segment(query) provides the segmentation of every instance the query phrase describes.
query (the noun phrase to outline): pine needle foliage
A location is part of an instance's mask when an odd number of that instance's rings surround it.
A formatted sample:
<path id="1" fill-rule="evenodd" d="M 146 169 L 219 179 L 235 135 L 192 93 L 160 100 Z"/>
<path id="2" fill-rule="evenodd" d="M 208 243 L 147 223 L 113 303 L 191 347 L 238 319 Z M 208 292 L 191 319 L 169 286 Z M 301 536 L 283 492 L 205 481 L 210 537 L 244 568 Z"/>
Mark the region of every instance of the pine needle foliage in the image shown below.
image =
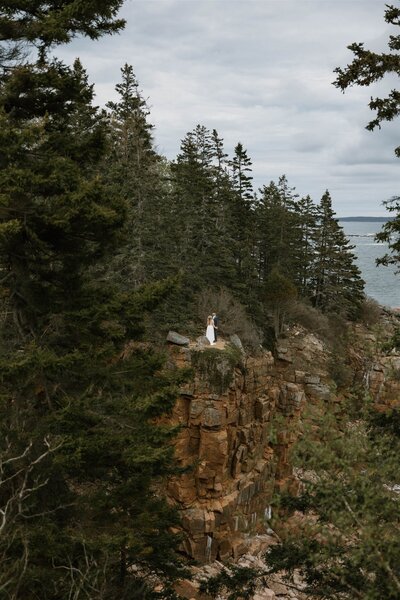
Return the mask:
<path id="1" fill-rule="evenodd" d="M 399 588 L 398 493 L 399 470 L 398 465 L 399 440 L 397 424 L 399 419 L 397 412 L 381 414 L 367 410 L 357 421 L 347 421 L 331 412 L 313 423 L 313 431 L 307 432 L 297 449 L 296 460 L 301 469 L 302 492 L 298 498 L 285 498 L 282 503 L 290 511 L 302 511 L 304 516 L 298 530 L 288 534 L 282 545 L 272 548 L 267 557 L 273 572 L 283 569 L 292 577 L 295 571 L 301 575 L 306 585 L 304 592 L 311 597 L 325 599 L 359 599 L 399 598 Z"/>
<path id="2" fill-rule="evenodd" d="M 343 92 L 355 85 L 368 88 L 371 84 L 382 81 L 386 76 L 400 76 L 400 35 L 396 33 L 390 35 L 388 41 L 388 52 L 377 53 L 365 48 L 363 43 L 353 43 L 348 46 L 354 56 L 353 61 L 344 68 L 339 67 L 334 70 L 337 76 L 333 84 Z M 392 264 L 398 266 L 400 261 L 400 206 L 398 197 L 393 197 L 383 203 L 389 212 L 394 214 L 394 218 L 386 223 L 376 237 L 377 241 L 388 243 L 390 252 L 378 259 L 377 264 L 387 265 Z M 392 121 L 400 115 L 400 91 L 393 88 L 386 97 L 371 97 L 369 108 L 376 113 L 374 117 L 367 125 L 365 129 L 372 131 L 381 127 L 382 123 Z M 387 24 L 398 28 L 400 24 L 400 8 L 391 4 L 387 4 L 384 14 L 384 19 Z M 400 145 L 394 149 L 396 156 L 400 158 Z"/>
<path id="3" fill-rule="evenodd" d="M 47 62 L 46 49 L 81 32 L 93 37 L 121 26 L 113 17 L 121 2 L 96 3 L 60 2 L 57 11 L 48 3 L 37 2 L 35 6 L 9 6 L 3 15 L 2 28 L 14 39 L 34 40 L 42 50 L 37 63 L 28 63 L 6 72 L 0 81 L 0 110 L 1 132 L 0 259 L 2 314 L 0 353 L 0 502 L 2 519 L 0 541 L 0 589 L 13 598 L 53 600 L 60 598 L 128 598 L 134 581 L 153 575 L 167 583 L 181 572 L 176 550 L 180 538 L 169 530 L 179 522 L 175 510 L 164 502 L 160 490 L 164 477 L 175 470 L 171 440 L 177 431 L 161 420 L 172 408 L 181 376 L 165 372 L 163 356 L 143 341 L 145 315 L 171 293 L 171 281 L 126 290 L 112 281 L 100 281 L 95 272 L 100 260 L 111 259 L 124 239 L 124 223 L 129 209 L 125 198 L 112 193 L 100 169 L 109 138 L 105 115 L 92 106 L 93 89 L 79 60 L 71 68 L 56 59 Z"/>

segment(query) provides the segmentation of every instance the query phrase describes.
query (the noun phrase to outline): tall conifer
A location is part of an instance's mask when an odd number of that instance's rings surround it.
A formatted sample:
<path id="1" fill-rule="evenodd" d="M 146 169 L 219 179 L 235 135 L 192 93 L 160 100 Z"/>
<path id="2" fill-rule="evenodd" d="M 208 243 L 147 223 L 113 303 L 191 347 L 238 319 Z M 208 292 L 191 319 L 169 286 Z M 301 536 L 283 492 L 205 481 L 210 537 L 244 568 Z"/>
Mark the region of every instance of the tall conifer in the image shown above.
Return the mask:
<path id="1" fill-rule="evenodd" d="M 237 292 L 244 303 L 248 304 L 254 294 L 255 274 L 254 245 L 254 196 L 252 182 L 252 162 L 241 142 L 236 145 L 230 164 L 234 192 L 232 196 L 230 210 L 232 227 L 233 249 L 236 271 L 236 280 Z"/>
<path id="2" fill-rule="evenodd" d="M 315 306 L 329 312 L 343 312 L 349 315 L 354 315 L 363 298 L 363 287 L 364 283 L 360 276 L 360 272 L 355 263 L 355 257 L 352 251 L 355 246 L 351 246 L 337 220 L 332 207 L 332 201 L 329 193 L 327 190 L 322 197 L 318 210 L 317 222 L 318 226 L 315 235 L 315 249 L 316 257 L 313 269 L 313 299 Z"/>
<path id="3" fill-rule="evenodd" d="M 120 25 L 110 20 L 119 2 L 82 3 L 61 1 L 56 12 L 49 3 L 35 2 L 35 11 L 24 3 L 28 17 L 23 20 L 14 2 L 2 15 L 1 27 L 13 25 L 14 38 L 31 40 L 35 33 L 41 50 L 39 62 L 16 67 L 4 75 L 0 83 L 1 188 L 0 243 L 1 296 L 5 310 L 1 326 L 0 365 L 2 373 L 0 401 L 0 501 L 5 518 L 0 541 L 0 588 L 16 598 L 58 599 L 78 596 L 120 598 L 135 592 L 130 566 L 139 565 L 142 573 L 156 572 L 162 577 L 176 573 L 175 540 L 167 528 L 176 522 L 175 512 L 166 506 L 157 492 L 157 485 L 172 466 L 171 429 L 154 421 L 170 409 L 175 399 L 173 378 L 164 374 L 162 357 L 139 342 L 143 334 L 143 314 L 155 306 L 168 290 L 168 285 L 155 285 L 129 293 L 93 277 L 93 269 L 99 260 L 113 255 L 120 238 L 127 205 L 120 195 L 111 193 L 99 171 L 106 141 L 104 118 L 92 105 L 93 90 L 79 61 L 71 69 L 55 59 L 47 63 L 46 51 L 52 42 L 62 42 L 81 30 L 92 37 Z"/>
<path id="4" fill-rule="evenodd" d="M 272 182 L 260 190 L 261 194 L 256 207 L 258 262 L 259 279 L 263 281 L 275 267 L 284 275 L 294 282 L 295 276 L 293 270 L 294 256 L 297 251 L 295 247 L 296 223 L 294 212 L 294 190 L 289 187 L 286 176 L 282 176 L 277 184 Z"/>
<path id="5" fill-rule="evenodd" d="M 173 167 L 175 203 L 178 224 L 180 223 L 177 239 L 177 254 L 182 257 L 181 266 L 189 276 L 187 280 L 194 289 L 215 284 L 222 285 L 231 280 L 232 272 L 231 248 L 227 242 L 227 231 L 226 204 L 228 183 L 224 171 L 224 154 L 221 140 L 203 126 L 198 125 L 194 131 L 188 133 L 181 144 L 181 151 Z"/>
<path id="6" fill-rule="evenodd" d="M 113 261 L 107 265 L 107 275 L 128 289 L 133 289 L 144 282 L 168 276 L 169 271 L 167 261 L 166 235 L 159 235 L 163 231 L 169 231 L 171 223 L 168 189 L 164 180 L 164 164 L 154 149 L 152 133 L 153 126 L 148 121 L 149 110 L 140 90 L 132 66 L 125 64 L 121 70 L 122 80 L 116 87 L 118 99 L 107 104 L 110 130 L 109 137 L 109 149 L 104 161 L 103 169 L 112 195 L 120 195 L 127 204 L 127 215 L 124 226 L 125 232 L 125 242 L 121 244 Z"/>

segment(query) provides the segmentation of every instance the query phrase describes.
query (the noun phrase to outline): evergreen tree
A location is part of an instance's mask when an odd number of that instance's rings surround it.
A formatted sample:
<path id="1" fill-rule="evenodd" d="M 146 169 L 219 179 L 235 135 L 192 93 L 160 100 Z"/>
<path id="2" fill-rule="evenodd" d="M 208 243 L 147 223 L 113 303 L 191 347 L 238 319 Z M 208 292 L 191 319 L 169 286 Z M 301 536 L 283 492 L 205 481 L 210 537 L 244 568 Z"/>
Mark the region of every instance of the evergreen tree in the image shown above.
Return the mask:
<path id="1" fill-rule="evenodd" d="M 381 264 L 383 265 L 394 264 L 399 270 L 400 260 L 400 197 L 395 197 L 382 203 L 387 207 L 387 210 L 391 213 L 395 213 L 394 218 L 384 224 L 380 232 L 375 237 L 376 241 L 387 243 L 391 253 L 386 253 L 384 256 L 377 260 L 377 264 Z"/>
<path id="2" fill-rule="evenodd" d="M 113 27 L 107 15 L 113 14 L 118 2 L 102 2 L 95 7 L 77 2 L 60 2 L 56 12 L 48 3 L 38 2 L 26 9 L 29 18 L 20 18 L 18 7 L 5 10 L 6 21 L 18 30 L 18 39 L 30 39 L 37 30 L 37 44 L 43 48 L 39 63 L 17 67 L 3 76 L 0 87 L 1 185 L 0 253 L 1 293 L 5 308 L 1 329 L 0 360 L 2 374 L 0 400 L 0 503 L 3 517 L 0 541 L 0 588 L 16 599 L 82 597 L 131 598 L 137 588 L 130 567 L 138 564 L 143 575 L 154 572 L 167 580 L 177 574 L 176 537 L 169 534 L 169 527 L 176 524 L 176 514 L 162 500 L 157 490 L 172 467 L 171 437 L 175 431 L 156 421 L 172 407 L 175 397 L 175 379 L 163 371 L 163 358 L 143 344 L 143 314 L 154 307 L 168 292 L 168 284 L 155 284 L 129 294 L 92 276 L 98 261 L 112 255 L 120 239 L 127 206 L 119 194 L 113 195 L 99 172 L 107 137 L 103 115 L 92 107 L 93 91 L 79 62 L 70 68 L 55 60 L 46 63 L 46 50 L 51 42 L 62 42 L 81 30 L 92 37 Z"/>
<path id="3" fill-rule="evenodd" d="M 228 154 L 224 151 L 223 139 L 219 137 L 218 132 L 214 129 L 211 134 L 214 181 L 216 203 L 218 207 L 217 224 L 221 235 L 225 236 L 229 236 L 229 214 L 230 200 L 232 193 L 232 187 L 228 171 Z M 227 245 L 233 241 L 228 239 L 226 241 Z"/>
<path id="4" fill-rule="evenodd" d="M 110 129 L 109 150 L 104 162 L 104 171 L 110 188 L 110 194 L 119 194 L 127 204 L 127 217 L 125 221 L 125 243 L 121 245 L 114 261 L 107 265 L 107 275 L 125 287 L 133 289 L 144 282 L 168 276 L 167 252 L 164 244 L 165 238 L 160 232 L 169 231 L 168 192 L 163 177 L 163 164 L 153 147 L 152 126 L 148 121 L 149 110 L 141 93 L 132 67 L 126 64 L 121 70 L 122 80 L 116 87 L 119 97 L 118 102 L 108 102 Z"/>
<path id="5" fill-rule="evenodd" d="M 227 183 L 223 168 L 223 156 L 222 141 L 215 137 L 203 126 L 198 125 L 194 131 L 188 133 L 181 144 L 181 152 L 172 168 L 175 187 L 174 211 L 178 227 L 176 255 L 180 258 L 179 267 L 185 271 L 187 283 L 194 290 L 218 280 L 220 286 L 232 281 L 233 264 L 230 247 L 227 243 L 226 200 Z"/>
<path id="6" fill-rule="evenodd" d="M 398 465 L 399 439 L 399 411 L 380 415 L 374 412 L 362 415 L 354 422 L 345 417 L 324 412 L 323 418 L 313 418 L 312 431 L 305 431 L 296 453 L 295 464 L 300 465 L 301 491 L 297 498 L 284 498 L 282 503 L 289 511 L 298 510 L 303 513 L 302 526 L 285 537 L 283 544 L 273 547 L 267 558 L 272 572 L 284 570 L 291 580 L 296 569 L 301 572 L 305 586 L 302 590 L 308 597 L 334 600 L 364 598 L 374 600 L 398 598 L 400 593 L 400 573 L 399 569 L 400 549 L 398 535 L 398 498 L 397 485 L 400 475 Z"/>
<path id="7" fill-rule="evenodd" d="M 277 339 L 283 331 L 284 327 L 286 314 L 291 305 L 297 297 L 297 290 L 293 283 L 279 272 L 279 270 L 275 267 L 268 276 L 264 283 L 263 290 L 264 288 L 263 300 L 266 306 L 271 312 L 275 338 Z"/>
<path id="8" fill-rule="evenodd" d="M 367 87 L 384 79 L 386 75 L 400 75 L 400 34 L 389 36 L 388 46 L 389 52 L 378 53 L 365 49 L 363 43 L 353 43 L 347 47 L 354 53 L 354 60 L 344 69 L 338 67 L 334 70 L 337 75 L 334 85 L 344 92 L 349 87 L 355 85 Z M 390 252 L 377 262 L 384 265 L 391 264 L 399 265 L 400 259 L 399 249 L 400 245 L 400 206 L 397 197 L 384 202 L 389 211 L 394 213 L 394 219 L 383 226 L 382 230 L 377 236 L 377 240 L 388 243 Z M 366 129 L 373 131 L 376 127 L 380 128 L 382 122 L 394 120 L 400 113 L 400 91 L 393 89 L 386 98 L 370 98 L 369 108 L 375 112 L 375 118 L 368 123 Z M 386 5 L 385 20 L 389 25 L 400 26 L 400 9 L 392 5 Z M 395 150 L 396 155 L 400 158 L 400 145 Z"/>
<path id="9" fill-rule="evenodd" d="M 38 47 L 40 60 L 44 60 L 47 52 L 52 46 L 70 42 L 75 36 L 83 34 L 94 40 L 105 34 L 117 32 L 122 29 L 125 23 L 123 19 L 116 19 L 119 10 L 124 0 L 99 0 L 94 3 L 86 3 L 79 0 L 60 0 L 56 3 L 50 3 L 44 0 L 33 0 L 28 3 L 24 0 L 3 0 L 0 18 L 0 38 L 13 46 L 19 42 L 29 43 L 31 50 L 34 46 Z"/>
<path id="10" fill-rule="evenodd" d="M 295 208 L 296 245 L 293 259 L 295 278 L 300 294 L 303 298 L 310 298 L 310 288 L 315 260 L 315 253 L 314 242 L 316 234 L 316 230 L 317 210 L 309 195 L 296 202 Z"/>
<path id="11" fill-rule="evenodd" d="M 244 304 L 251 306 L 254 302 L 254 284 L 256 272 L 255 267 L 256 266 L 254 252 L 255 241 L 254 232 L 254 197 L 252 183 L 252 162 L 243 146 L 239 141 L 234 150 L 234 156 L 230 162 L 232 183 L 234 192 L 231 199 L 230 209 L 233 245 L 232 247 L 236 271 L 235 278 L 239 297 Z"/>
<path id="12" fill-rule="evenodd" d="M 333 211 L 330 194 L 327 190 L 322 198 L 318 208 L 317 225 L 315 236 L 315 261 L 313 269 L 313 278 L 312 285 L 314 305 L 326 312 L 343 312 L 349 316 L 355 316 L 363 298 L 363 287 L 364 283 L 360 276 L 360 272 L 355 263 L 355 257 L 352 251 L 355 246 L 351 246 L 337 220 Z"/>
<path id="13" fill-rule="evenodd" d="M 343 69 L 339 67 L 334 70 L 337 75 L 334 85 L 344 92 L 349 87 L 356 85 L 366 87 L 381 80 L 388 74 L 400 75 L 400 35 L 390 35 L 388 45 L 390 52 L 380 54 L 365 49 L 363 43 L 353 43 L 347 47 L 352 51 L 355 57 L 352 62 Z M 376 112 L 375 118 L 369 122 L 366 128 L 371 131 L 380 126 L 383 121 L 391 121 L 400 114 L 400 91 L 392 90 L 387 98 L 370 98 L 369 108 Z M 389 25 L 400 26 L 400 9 L 390 5 L 386 5 L 385 20 Z M 400 157 L 400 146 L 394 150 Z"/>
<path id="14" fill-rule="evenodd" d="M 236 278 L 233 250 L 236 243 L 236 239 L 237 233 L 235 229 L 234 216 L 232 212 L 232 206 L 235 200 L 235 191 L 229 171 L 229 165 L 228 154 L 224 151 L 223 139 L 219 137 L 218 132 L 214 129 L 212 132 L 212 155 L 214 179 L 214 193 L 216 209 L 216 226 L 219 246 L 225 249 L 225 258 L 221 263 L 222 277 L 224 286 L 234 289 L 237 284 Z"/>
<path id="15" fill-rule="evenodd" d="M 224 151 L 223 139 L 219 137 L 219 135 L 216 129 L 213 129 L 211 137 L 212 141 L 212 150 L 215 163 L 215 175 L 217 191 L 218 191 L 224 180 L 227 174 L 228 166 L 228 154 Z"/>
<path id="16" fill-rule="evenodd" d="M 234 150 L 234 155 L 231 161 L 232 176 L 234 187 L 243 203 L 247 202 L 250 207 L 253 200 L 253 190 L 251 182 L 253 178 L 250 174 L 252 171 L 252 166 L 251 159 L 248 157 L 247 152 L 243 147 L 243 146 L 239 141 Z"/>
<path id="17" fill-rule="evenodd" d="M 17 70 L 3 82 L 0 97 L 2 106 L 1 149 L 2 207 L 0 256 L 12 303 L 15 321 L 24 335 L 35 327 L 46 327 L 49 313 L 64 309 L 70 298 L 70 290 L 80 285 L 86 268 L 115 241 L 115 234 L 124 219 L 124 205 L 116 199 L 105 197 L 102 190 L 102 184 L 94 170 L 104 148 L 105 136 L 101 118 L 90 105 L 92 90 L 78 61 L 72 68 L 54 62 L 49 65 L 47 74 L 44 67 L 28 66 Z"/>
<path id="18" fill-rule="evenodd" d="M 301 483 L 298 495 L 280 494 L 278 518 L 296 516 L 291 525 L 281 531 L 281 543 L 271 546 L 264 558 L 270 576 L 284 572 L 289 586 L 310 598 L 329 600 L 398 599 L 400 591 L 400 574 L 399 570 L 400 548 L 398 537 L 398 482 L 400 476 L 398 462 L 400 435 L 400 416 L 397 410 L 386 413 L 371 411 L 364 407 L 354 420 L 343 410 L 339 415 L 325 407 L 311 410 L 311 426 L 303 428 L 301 439 L 297 443 L 291 456 Z M 245 567 L 236 567 L 223 570 L 202 584 L 202 591 L 216 597 L 222 593 L 231 600 L 252 597 L 255 592 L 261 593 L 267 570 Z"/>
<path id="19" fill-rule="evenodd" d="M 213 184 L 211 173 L 211 141 L 209 131 L 203 126 L 198 125 L 194 131 L 188 132 L 181 144 L 181 152 L 178 156 L 176 162 L 173 166 L 177 210 L 183 225 L 179 242 L 180 254 L 192 260 L 197 270 L 201 268 L 211 244 L 213 221 L 214 214 L 211 210 L 210 201 L 212 196 Z"/>
<path id="20" fill-rule="evenodd" d="M 294 264 L 294 257 L 299 249 L 295 247 L 296 223 L 294 211 L 295 207 L 295 200 L 294 189 L 289 188 L 286 177 L 284 174 L 279 180 L 278 185 L 272 182 L 260 190 L 261 195 L 256 206 L 255 215 L 257 226 L 258 272 L 260 281 L 264 280 L 271 272 L 274 267 L 278 268 L 282 274 L 295 281 Z"/>

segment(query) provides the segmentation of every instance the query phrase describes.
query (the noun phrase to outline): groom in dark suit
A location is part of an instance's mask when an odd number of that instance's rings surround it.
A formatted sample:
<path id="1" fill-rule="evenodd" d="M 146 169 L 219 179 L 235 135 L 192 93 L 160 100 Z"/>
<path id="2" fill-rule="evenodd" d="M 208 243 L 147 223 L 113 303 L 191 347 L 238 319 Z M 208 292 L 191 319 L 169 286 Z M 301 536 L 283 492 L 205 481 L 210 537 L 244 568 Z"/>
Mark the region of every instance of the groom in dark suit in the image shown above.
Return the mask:
<path id="1" fill-rule="evenodd" d="M 218 330 L 219 322 L 219 318 L 216 313 L 212 313 L 213 322 L 214 332 L 215 342 L 217 342 Z"/>

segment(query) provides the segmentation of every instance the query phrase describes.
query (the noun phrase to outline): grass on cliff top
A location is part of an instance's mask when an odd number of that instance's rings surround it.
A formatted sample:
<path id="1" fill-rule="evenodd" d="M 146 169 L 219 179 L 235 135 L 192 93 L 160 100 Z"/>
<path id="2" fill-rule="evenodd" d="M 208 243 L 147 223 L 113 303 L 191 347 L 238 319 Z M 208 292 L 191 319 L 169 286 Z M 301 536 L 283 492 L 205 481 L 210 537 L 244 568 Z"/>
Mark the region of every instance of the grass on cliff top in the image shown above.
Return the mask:
<path id="1" fill-rule="evenodd" d="M 227 344 L 224 349 L 209 348 L 196 352 L 192 352 L 192 365 L 195 370 L 200 373 L 201 377 L 209 382 L 211 388 L 220 394 L 224 393 L 232 383 L 235 367 L 244 368 L 242 354 L 239 348 L 231 344 Z"/>

